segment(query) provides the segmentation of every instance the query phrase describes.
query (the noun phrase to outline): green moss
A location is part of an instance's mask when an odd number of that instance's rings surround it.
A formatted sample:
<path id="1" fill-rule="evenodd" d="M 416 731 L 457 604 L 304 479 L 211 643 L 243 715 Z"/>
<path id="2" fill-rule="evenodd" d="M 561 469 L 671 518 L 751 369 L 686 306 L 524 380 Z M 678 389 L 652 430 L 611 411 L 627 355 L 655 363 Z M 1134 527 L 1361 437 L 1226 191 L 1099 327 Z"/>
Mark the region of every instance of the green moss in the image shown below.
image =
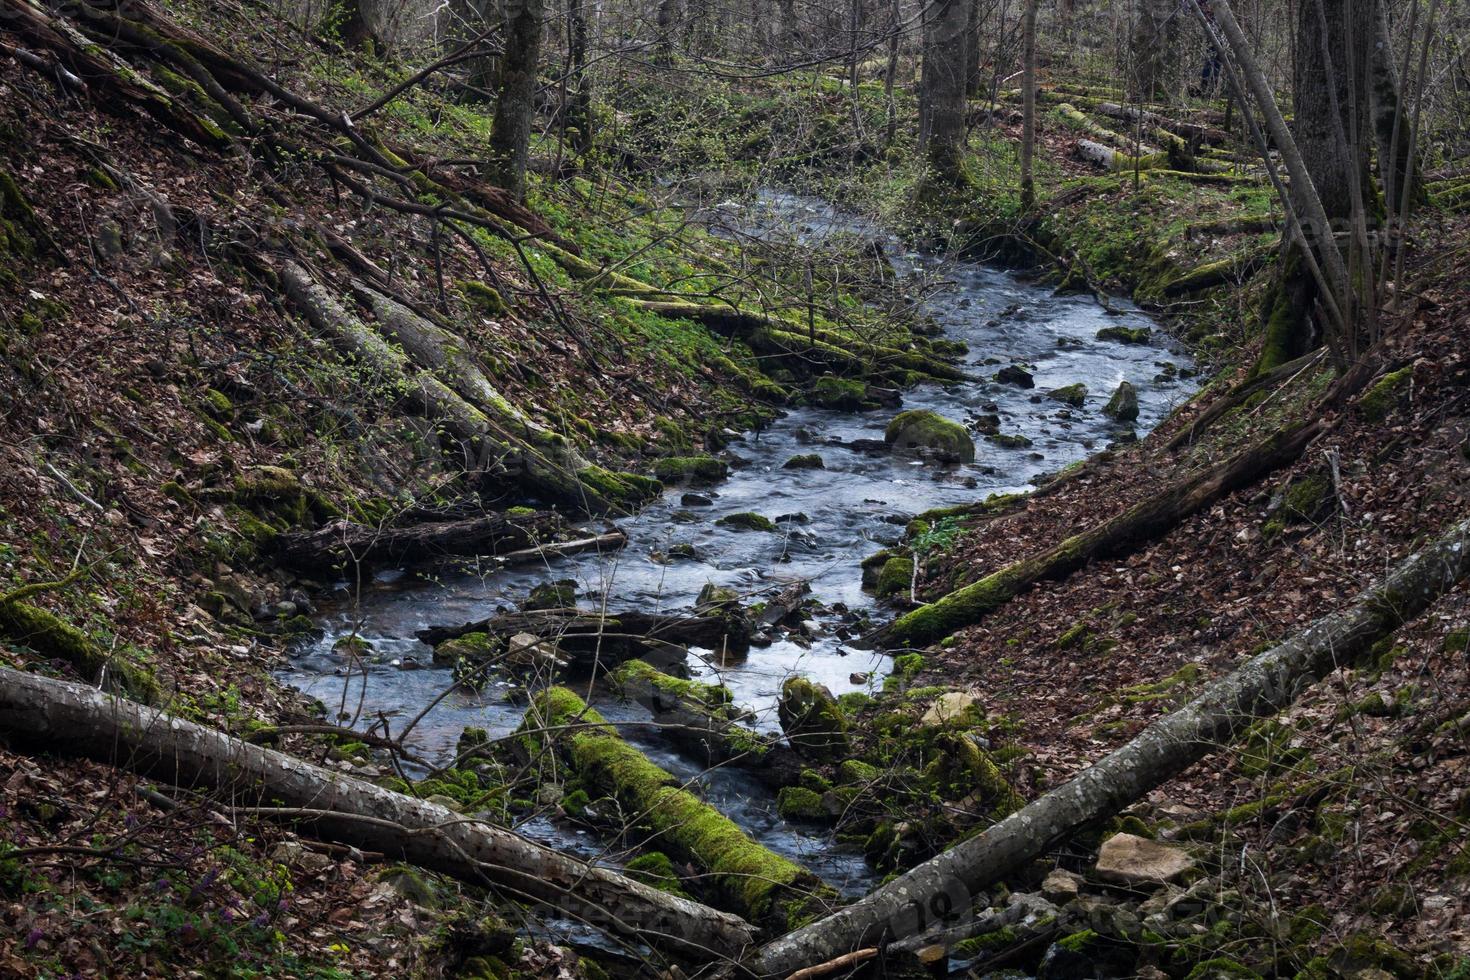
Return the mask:
<path id="1" fill-rule="evenodd" d="M 728 474 L 728 466 L 724 461 L 708 456 L 696 456 L 692 457 L 669 457 L 658 461 L 655 466 L 655 475 L 663 484 L 677 484 L 693 482 L 710 483 L 725 479 Z"/>
<path id="2" fill-rule="evenodd" d="M 933 411 L 920 409 L 902 412 L 890 421 L 885 431 L 885 444 L 898 451 L 930 451 L 947 460 L 962 462 L 973 462 L 975 458 L 974 444 L 969 433 L 963 426 L 944 418 Z"/>
<path id="3" fill-rule="evenodd" d="M 662 891 L 684 897 L 688 897 L 672 860 L 662 852 L 654 851 L 639 856 L 631 861 L 625 866 L 625 870 L 631 877 L 645 882 Z"/>
<path id="4" fill-rule="evenodd" d="M 1013 927 L 1005 926 L 1000 929 L 962 940 L 951 949 L 951 958 L 966 959 L 973 959 L 1020 942 L 1022 937 Z"/>
<path id="5" fill-rule="evenodd" d="M 817 453 L 793 456 L 784 463 L 782 468 L 787 470 L 810 469 L 824 469 L 824 459 Z"/>
<path id="6" fill-rule="evenodd" d="M 1081 382 L 1047 391 L 1047 397 L 1074 407 L 1082 407 L 1089 392 L 1087 386 Z"/>
<path id="7" fill-rule="evenodd" d="M 741 512 L 724 516 L 715 522 L 717 526 L 725 527 L 739 531 L 752 531 L 775 532 L 779 529 L 771 520 L 761 515 L 751 512 Z"/>
<path id="8" fill-rule="evenodd" d="M 777 810 L 782 819 L 814 821 L 827 819 L 828 815 L 823 806 L 823 798 L 821 793 L 802 786 L 789 786 L 781 788 L 777 797 Z"/>
<path id="9" fill-rule="evenodd" d="M 838 769 L 838 778 L 840 783 L 847 785 L 869 785 L 875 783 L 883 773 L 878 767 L 857 759 L 847 759 L 840 763 Z"/>
<path id="10" fill-rule="evenodd" d="M 1409 366 L 1386 374 L 1368 389 L 1358 400 L 1358 406 L 1361 413 L 1367 421 L 1376 423 L 1384 421 L 1399 405 L 1407 393 L 1413 379 L 1413 366 Z"/>
<path id="11" fill-rule="evenodd" d="M 451 665 L 461 660 L 473 663 L 479 663 L 492 659 L 504 649 L 504 640 L 481 631 L 466 634 L 443 642 L 434 648 L 433 659 L 436 664 Z"/>
<path id="12" fill-rule="evenodd" d="M 206 409 L 219 418 L 229 417 L 234 412 L 234 406 L 231 400 L 223 393 L 213 388 L 209 388 L 204 391 L 203 399 Z"/>
<path id="13" fill-rule="evenodd" d="M 479 280 L 467 280 L 459 283 L 459 290 L 469 306 L 476 311 L 488 317 L 497 317 L 503 315 L 508 309 L 499 291 Z"/>
<path id="14" fill-rule="evenodd" d="M 1327 474 L 1315 472 L 1292 481 L 1283 497 L 1283 514 L 1289 521 L 1299 523 L 1316 521 L 1332 502 L 1334 493 L 1331 481 Z"/>
<path id="15" fill-rule="evenodd" d="M 783 683 L 778 712 L 782 728 L 795 748 L 804 755 L 816 759 L 840 759 L 848 755 L 848 722 L 841 708 L 826 688 L 805 678 L 791 677 Z"/>
<path id="16" fill-rule="evenodd" d="M 1199 963 L 1190 971 L 1185 980 L 1223 980 L 1223 978 L 1236 978 L 1236 980 L 1263 980 L 1260 974 L 1229 958 L 1214 958 Z"/>
<path id="17" fill-rule="evenodd" d="M 991 433 L 985 436 L 986 441 L 1001 448 L 1014 449 L 1020 449 L 1029 448 L 1034 444 L 1032 440 L 1025 436 L 1017 434 Z"/>
<path id="18" fill-rule="evenodd" d="M 879 576 L 875 592 L 881 597 L 889 597 L 908 594 L 912 585 L 915 563 L 910 558 L 894 557 L 886 562 Z"/>
<path id="19" fill-rule="evenodd" d="M 1135 388 L 1131 383 L 1125 380 L 1120 383 L 1103 410 L 1105 414 L 1120 422 L 1135 422 L 1139 416 L 1139 405 Z"/>
<path id="20" fill-rule="evenodd" d="M 1459 629 L 1448 632 L 1442 642 L 1442 649 L 1446 652 L 1463 652 L 1470 648 L 1470 630 L 1464 629 Z"/>
<path id="21" fill-rule="evenodd" d="M 156 700 L 160 693 L 159 685 L 151 672 L 120 655 L 114 656 L 97 644 L 81 630 L 48 611 L 21 601 L 0 602 L 0 635 L 17 644 L 28 647 L 42 656 L 67 661 L 85 680 L 94 681 L 105 675 L 116 685 L 136 699 L 150 703 Z"/>
<path id="22" fill-rule="evenodd" d="M 827 376 L 818 379 L 813 386 L 810 397 L 812 403 L 822 407 L 838 410 L 857 410 L 862 408 L 867 395 L 866 385 L 861 382 Z"/>
<path id="23" fill-rule="evenodd" d="M 1153 335 L 1151 329 L 1146 327 L 1134 327 L 1112 326 L 1099 329 L 1095 335 L 1097 339 L 1135 345 L 1149 344 Z"/>
<path id="24" fill-rule="evenodd" d="M 619 666 L 610 676 L 611 683 L 616 687 L 623 688 L 636 681 L 648 684 L 664 693 L 705 707 L 713 711 L 722 711 L 732 705 L 733 697 L 728 688 L 672 676 L 641 660 L 630 660 Z"/>
<path id="25" fill-rule="evenodd" d="M 1073 933 L 1060 938 L 1056 943 L 1064 950 L 1074 953 L 1085 953 L 1100 937 L 1096 931 L 1088 929 Z"/>

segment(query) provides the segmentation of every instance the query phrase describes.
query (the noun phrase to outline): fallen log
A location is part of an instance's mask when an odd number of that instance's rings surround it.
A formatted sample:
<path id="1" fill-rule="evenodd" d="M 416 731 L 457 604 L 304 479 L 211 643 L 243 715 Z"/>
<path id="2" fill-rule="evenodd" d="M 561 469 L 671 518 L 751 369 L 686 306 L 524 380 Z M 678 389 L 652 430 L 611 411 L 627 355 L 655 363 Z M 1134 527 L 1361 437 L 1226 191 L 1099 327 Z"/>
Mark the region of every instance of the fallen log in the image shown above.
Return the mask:
<path id="1" fill-rule="evenodd" d="M 753 929 L 739 918 L 657 890 L 611 871 L 573 859 L 490 823 L 317 766 L 281 752 L 254 745 L 158 710 L 81 685 L 0 668 L 0 730 L 14 741 L 50 753 L 79 756 L 121 766 L 180 787 L 226 791 L 233 805 L 303 826 L 322 839 L 382 853 L 478 885 L 490 886 L 516 898 L 550 906 L 616 934 L 632 937 L 668 951 L 705 960 L 739 955 L 753 941 Z"/>
<path id="2" fill-rule="evenodd" d="M 1321 360 L 1325 354 L 1325 350 L 1319 349 L 1280 366 L 1247 379 L 1212 401 L 1192 422 L 1175 433 L 1162 447 L 1167 451 L 1171 451 L 1186 443 L 1190 443 L 1214 421 L 1242 403 L 1256 392 L 1272 388 L 1289 380 Z"/>
<path id="3" fill-rule="evenodd" d="M 1195 123 L 1172 119 L 1154 112 L 1111 102 L 1102 101 L 1095 104 L 1092 110 L 1108 117 L 1167 131 L 1180 138 L 1210 145 L 1225 145 L 1232 141 L 1232 135 L 1226 131 Z"/>
<path id="4" fill-rule="evenodd" d="M 1378 641 L 1418 615 L 1470 574 L 1470 523 L 1457 523 L 1442 537 L 1400 562 L 1382 582 L 1360 594 L 1350 607 L 1320 619 L 1285 642 L 1253 658 L 1227 676 L 1209 684 L 1189 705 L 1154 722 L 1134 739 L 1064 785 L 1048 793 L 981 833 L 907 872 L 853 905 L 766 944 L 742 968 L 758 977 L 783 977 L 808 965 L 824 962 L 849 950 L 898 941 L 932 927 L 953 910 L 967 908 L 975 894 L 1085 828 L 1112 815 L 1206 757 L 1226 747 L 1256 719 L 1270 716 L 1290 705 L 1305 688 L 1341 666 L 1350 665 Z"/>
<path id="5" fill-rule="evenodd" d="M 320 572 L 376 563 L 418 563 L 458 556 L 503 556 L 522 554 L 538 542 L 551 538 L 564 527 L 564 521 L 554 512 L 542 511 L 514 519 L 501 513 L 490 513 L 459 520 L 422 522 L 403 526 L 373 526 L 338 520 L 312 531 L 288 533 L 277 538 L 277 559 L 284 566 L 301 571 Z"/>
<path id="6" fill-rule="evenodd" d="M 1073 150 L 1078 158 L 1099 166 L 1106 170 L 1117 173 L 1122 173 L 1155 169 L 1168 163 L 1168 153 L 1160 152 L 1135 156 L 1089 139 L 1078 139 Z"/>
<path id="7" fill-rule="evenodd" d="M 551 542 L 492 556 L 497 563 L 506 565 L 527 563 L 589 551 L 608 552 L 619 550 L 626 545 L 629 536 L 624 532 L 616 529 L 602 534 L 560 542 Z"/>
<path id="8" fill-rule="evenodd" d="M 871 634 L 869 640 L 888 646 L 919 646 L 938 641 L 964 626 L 972 625 L 1040 581 L 1062 578 L 1096 558 L 1120 556 L 1139 544 L 1162 536 L 1187 518 L 1229 493 L 1250 485 L 1266 475 L 1297 460 L 1311 442 L 1331 426 L 1320 410 L 1316 417 L 1282 427 L 1220 463 L 1206 467 L 1098 525 L 1066 539 L 1046 551 L 1014 563 L 907 614 Z M 1325 395 L 1321 406 L 1337 405 L 1360 389 L 1372 372 L 1367 362 L 1359 362 Z"/>
<path id="9" fill-rule="evenodd" d="M 687 615 L 652 614 L 639 611 L 604 612 L 557 608 L 508 613 L 454 626 L 434 627 L 417 632 L 418 639 L 432 646 L 478 633 L 492 640 L 507 639 L 521 633 L 552 642 L 572 667 L 605 669 L 668 646 L 697 647 L 719 651 L 740 652 L 749 647 L 750 626 L 742 616 L 722 613 Z"/>
<path id="10" fill-rule="evenodd" d="M 697 878 L 721 903 L 737 910 L 746 920 L 784 929 L 791 915 L 818 908 L 833 896 L 815 875 L 748 837 L 734 822 L 680 784 L 675 777 L 649 760 L 641 751 L 621 738 L 599 713 L 567 688 L 551 688 L 534 697 L 520 730 L 521 749 L 534 758 L 550 750 L 562 757 L 584 786 L 615 800 L 620 820 L 647 832 L 643 845 L 690 864 L 701 872 Z"/>

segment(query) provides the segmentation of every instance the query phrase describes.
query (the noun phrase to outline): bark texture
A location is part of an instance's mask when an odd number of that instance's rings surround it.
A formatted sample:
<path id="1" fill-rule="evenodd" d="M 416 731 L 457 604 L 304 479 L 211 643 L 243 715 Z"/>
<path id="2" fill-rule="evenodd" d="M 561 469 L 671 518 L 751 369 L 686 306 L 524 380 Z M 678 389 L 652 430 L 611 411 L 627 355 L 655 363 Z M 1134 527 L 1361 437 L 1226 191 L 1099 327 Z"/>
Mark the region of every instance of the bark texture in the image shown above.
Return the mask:
<path id="1" fill-rule="evenodd" d="M 967 0 L 936 0 L 926 14 L 922 65 L 923 109 L 925 115 L 921 128 L 927 161 L 941 180 L 957 183 L 963 179 L 966 142 L 965 114 L 971 2 Z"/>
<path id="2" fill-rule="evenodd" d="M 751 927 L 736 917 L 659 891 L 604 868 L 589 866 L 492 824 L 307 763 L 290 755 L 253 745 L 163 712 L 80 685 L 0 668 L 0 729 L 16 741 L 43 749 L 117 764 L 182 787 L 229 791 L 234 805 L 281 809 L 281 818 L 306 823 L 322 838 L 382 853 L 477 884 L 489 884 L 523 900 L 550 905 L 617 934 L 631 936 L 669 950 L 702 958 L 739 954 L 753 939 Z"/>
<path id="3" fill-rule="evenodd" d="M 375 563 L 407 563 L 432 561 L 455 556 L 494 556 L 532 548 L 536 542 L 550 540 L 565 523 L 553 512 L 541 512 L 513 519 L 496 512 L 462 520 L 425 522 L 403 526 L 374 526 L 336 520 L 316 530 L 283 535 L 277 542 L 279 561 L 287 567 L 304 571 L 321 571 Z"/>
<path id="4" fill-rule="evenodd" d="M 525 198 L 529 143 L 534 115 L 543 17 L 543 0 L 507 0 L 505 15 L 505 44 L 498 78 L 496 106 L 490 141 L 488 168 L 491 179 L 502 186 L 518 201 Z"/>
<path id="5" fill-rule="evenodd" d="M 1470 573 L 1470 522 L 1465 522 L 1399 564 L 1383 582 L 1359 595 L 1350 607 L 1319 620 L 1284 643 L 1253 658 L 1231 674 L 1208 685 L 1192 703 L 1152 724 L 1133 740 L 1064 785 L 1044 795 L 983 832 L 902 875 L 855 904 L 767 944 L 746 965 L 753 974 L 774 978 L 847 952 L 916 934 L 965 908 L 982 889 L 1087 826 L 1114 813 L 1232 741 L 1253 720 L 1274 714 L 1289 705 L 1306 687 L 1367 651 L 1374 643 L 1418 615 Z"/>

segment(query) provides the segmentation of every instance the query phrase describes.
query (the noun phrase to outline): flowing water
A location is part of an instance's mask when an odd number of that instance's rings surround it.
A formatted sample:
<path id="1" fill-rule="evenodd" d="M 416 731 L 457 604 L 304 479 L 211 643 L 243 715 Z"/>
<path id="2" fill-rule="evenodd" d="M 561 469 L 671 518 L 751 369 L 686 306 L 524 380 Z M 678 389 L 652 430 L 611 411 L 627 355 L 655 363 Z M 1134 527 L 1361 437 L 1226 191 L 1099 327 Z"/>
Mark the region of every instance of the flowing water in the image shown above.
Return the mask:
<path id="1" fill-rule="evenodd" d="M 844 230 L 879 240 L 901 276 L 939 277 L 945 283 L 923 301 L 948 338 L 968 344 L 964 370 L 983 380 L 951 386 L 930 385 L 903 393 L 903 409 L 927 408 L 961 423 L 985 413 L 1001 416 L 1000 432 L 1028 437 L 1030 448 L 1000 448 L 978 437 L 975 464 L 944 465 L 872 451 L 897 408 L 853 414 L 814 408 L 796 408 L 764 430 L 735 440 L 724 455 L 732 466 L 729 480 L 704 490 L 710 505 L 687 505 L 678 487 L 621 526 L 630 538 L 617 556 L 582 555 L 553 560 L 549 566 L 443 572 L 429 578 L 398 572 L 380 573 L 369 589 L 323 606 L 324 638 L 298 651 L 281 677 L 336 710 L 370 720 L 384 712 L 399 728 L 451 685 L 450 671 L 430 666 L 430 650 L 414 638 L 416 631 L 432 625 L 456 624 L 514 608 L 536 583 L 575 578 L 584 607 L 606 601 L 609 610 L 686 611 L 707 582 L 731 587 L 755 599 L 791 580 L 806 579 L 829 612 L 812 624 L 820 635 L 808 644 L 787 639 L 722 662 L 711 651 L 691 651 L 692 674 L 725 684 L 765 729 L 777 730 L 774 705 L 784 678 L 805 674 L 840 694 L 881 684 L 889 658 L 845 645 L 840 635 L 853 614 L 889 615 L 861 590 L 860 560 L 901 537 L 906 520 L 923 510 L 974 502 L 991 493 L 1024 490 L 1032 479 L 1078 461 L 1120 437 L 1119 427 L 1100 411 L 1119 382 L 1128 380 L 1138 389 L 1141 435 L 1193 392 L 1188 360 L 1157 334 L 1153 346 L 1097 340 L 1100 327 L 1152 325 L 1125 303 L 1108 312 L 1090 297 L 1054 295 L 1050 289 L 990 266 L 907 252 L 893 239 L 816 200 L 770 193 L 752 207 L 721 206 L 719 217 L 757 235 L 793 228 L 798 241 Z M 833 843 L 827 833 L 782 822 L 768 793 L 746 775 L 726 769 L 703 774 L 651 731 L 632 727 L 628 736 L 678 777 L 700 780 L 709 799 L 766 845 L 800 861 L 848 895 L 867 891 L 875 879 L 859 854 Z M 525 697 L 506 679 L 477 694 L 456 690 L 435 707 L 411 735 L 414 748 L 429 758 L 446 758 L 465 725 L 505 735 L 521 721 Z M 590 856 L 599 853 L 597 840 L 539 817 L 520 828 L 532 836 Z M 333 642 L 355 631 L 373 644 L 365 671 L 348 672 Z M 778 522 L 779 534 L 716 527 L 722 515 L 753 510 Z M 1025 363 L 1035 375 L 1034 391 L 988 380 L 999 366 Z M 1070 408 L 1043 395 L 1049 389 L 1081 382 L 1089 391 L 1082 408 Z M 646 721 L 642 708 L 603 698 L 598 707 L 613 721 Z M 824 469 L 782 469 L 789 457 L 819 453 Z M 665 563 L 674 545 L 692 545 L 694 558 Z"/>

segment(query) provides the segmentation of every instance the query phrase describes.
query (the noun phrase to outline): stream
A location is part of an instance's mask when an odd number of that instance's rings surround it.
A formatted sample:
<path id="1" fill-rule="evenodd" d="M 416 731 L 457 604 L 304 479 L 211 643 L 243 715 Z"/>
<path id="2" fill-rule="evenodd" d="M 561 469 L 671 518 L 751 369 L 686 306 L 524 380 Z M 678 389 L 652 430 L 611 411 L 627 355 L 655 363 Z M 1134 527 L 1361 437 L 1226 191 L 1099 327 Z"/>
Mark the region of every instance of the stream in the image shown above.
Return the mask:
<path id="1" fill-rule="evenodd" d="M 895 408 L 853 414 L 815 408 L 795 408 L 763 431 L 738 437 L 721 456 L 730 463 L 730 479 L 700 492 L 710 504 L 688 505 L 677 487 L 620 526 L 630 535 L 626 550 L 612 558 L 589 554 L 553 559 L 551 564 L 474 574 L 462 567 L 428 576 L 382 571 L 360 597 L 348 595 L 346 582 L 318 618 L 325 635 L 295 651 L 280 679 L 327 704 L 372 720 L 381 711 L 401 727 L 453 683 L 449 669 L 431 667 L 431 651 L 414 637 L 423 628 L 474 620 L 517 605 L 535 584 L 575 578 L 582 605 L 656 612 L 688 609 L 707 582 L 730 587 L 755 600 L 793 580 L 806 578 L 827 612 L 810 624 L 817 637 L 807 646 L 789 638 L 721 663 L 710 651 L 690 651 L 691 674 L 724 684 L 765 730 L 779 730 L 774 706 L 784 679 L 797 673 L 826 684 L 835 694 L 881 686 L 889 658 L 876 652 L 846 648 L 837 634 L 843 609 L 882 620 L 891 614 L 861 590 L 860 561 L 880 548 L 898 541 L 909 518 L 925 510 L 974 502 L 992 493 L 1025 490 L 1033 479 L 1075 463 L 1120 437 L 1120 427 L 1101 411 L 1119 382 L 1129 380 L 1138 391 L 1140 436 L 1193 393 L 1192 364 L 1157 331 L 1150 345 L 1097 340 L 1101 327 L 1154 325 L 1121 300 L 1110 314 L 1088 295 L 1061 295 L 1002 269 L 908 251 L 895 239 L 815 199 L 770 192 L 753 204 L 715 208 L 720 222 L 737 223 L 746 234 L 790 234 L 807 241 L 841 230 L 881 241 L 900 277 L 921 274 L 944 282 L 923 303 L 946 337 L 969 345 L 963 369 L 983 380 L 949 387 L 931 385 L 904 392 L 902 410 L 925 408 L 962 423 L 987 413 L 1001 416 L 1000 432 L 1025 436 L 1031 447 L 1002 448 L 977 435 L 975 464 L 943 465 L 850 446 L 858 440 L 880 441 Z M 757 840 L 801 863 L 850 897 L 869 891 L 878 878 L 855 850 L 835 843 L 827 831 L 785 823 L 775 812 L 774 798 L 751 777 L 724 767 L 704 774 L 651 729 L 625 728 L 628 737 L 677 777 L 700 780 L 709 799 Z M 432 760 L 450 757 L 462 728 L 473 725 L 502 736 L 520 724 L 526 698 L 504 677 L 477 694 L 455 690 L 411 734 L 414 751 Z M 563 850 L 600 858 L 604 845 L 593 836 L 537 816 L 518 829 Z M 364 670 L 348 671 L 333 643 L 355 631 L 373 645 Z M 778 522 L 778 534 L 716 527 L 724 514 L 753 511 Z M 1033 391 L 988 380 L 997 369 L 1024 363 L 1036 378 Z M 644 709 L 603 696 L 597 706 L 612 721 L 645 721 Z M 1074 409 L 1044 396 L 1047 390 L 1080 382 L 1089 389 L 1083 407 Z M 819 453 L 824 469 L 782 469 L 792 455 Z M 662 563 L 674 545 L 692 545 L 694 558 Z"/>

